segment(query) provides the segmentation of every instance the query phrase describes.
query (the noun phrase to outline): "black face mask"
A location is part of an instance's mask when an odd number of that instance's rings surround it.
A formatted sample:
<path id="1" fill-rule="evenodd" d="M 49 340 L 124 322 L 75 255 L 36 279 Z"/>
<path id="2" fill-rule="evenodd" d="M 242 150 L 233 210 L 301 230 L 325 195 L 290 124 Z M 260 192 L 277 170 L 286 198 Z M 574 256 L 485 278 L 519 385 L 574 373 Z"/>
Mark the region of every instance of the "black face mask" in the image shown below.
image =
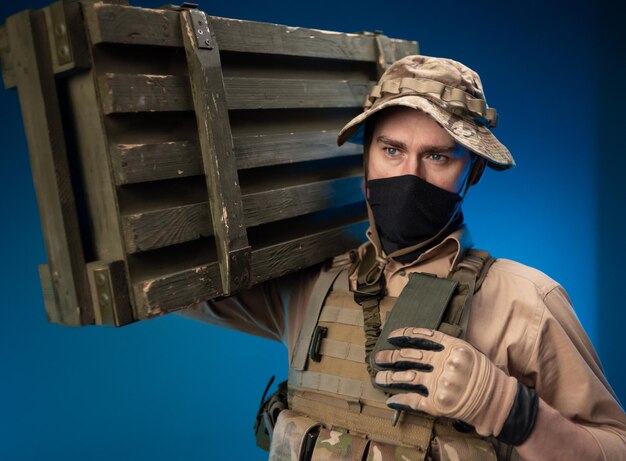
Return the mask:
<path id="1" fill-rule="evenodd" d="M 459 228 L 464 223 L 461 208 L 462 197 L 433 185 L 414 175 L 400 176 L 380 179 L 368 180 L 367 184 L 368 194 L 368 201 L 372 211 L 377 229 L 384 251 L 389 255 L 399 250 L 425 242 L 441 233 L 440 237 L 444 237 L 449 233 Z M 439 238 L 426 246 L 408 254 L 394 257 L 398 261 L 405 263 L 412 261 L 425 251 L 439 242 Z M 443 233 L 444 228 L 448 231 Z"/>

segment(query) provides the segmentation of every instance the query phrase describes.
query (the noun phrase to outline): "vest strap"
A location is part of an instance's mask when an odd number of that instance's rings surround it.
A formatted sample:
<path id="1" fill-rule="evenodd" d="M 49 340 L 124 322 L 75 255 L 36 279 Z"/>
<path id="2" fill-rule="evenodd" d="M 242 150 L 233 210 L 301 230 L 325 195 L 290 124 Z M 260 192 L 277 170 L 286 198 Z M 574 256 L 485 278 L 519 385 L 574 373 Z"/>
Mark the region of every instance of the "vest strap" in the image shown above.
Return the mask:
<path id="1" fill-rule="evenodd" d="M 451 280 L 421 273 L 411 273 L 407 284 L 401 293 L 389 315 L 375 347 L 369 357 L 371 369 L 378 369 L 374 361 L 375 354 L 381 350 L 398 349 L 387 342 L 387 338 L 391 332 L 399 328 L 410 327 L 421 327 L 435 330 L 439 328 L 445 311 L 459 283 L 455 280 Z"/>
<path id="2" fill-rule="evenodd" d="M 362 311 L 355 309 L 349 309 L 333 306 L 324 306 L 320 315 L 319 321 L 331 322 L 354 326 L 363 326 L 363 316 Z"/>
<path id="3" fill-rule="evenodd" d="M 480 288 L 485 278 L 490 267 L 495 261 L 487 251 L 471 249 L 465 253 L 463 260 L 459 263 L 451 274 L 451 278 L 466 286 L 467 294 L 462 303 L 458 303 L 458 307 L 454 305 L 454 299 L 450 311 L 458 310 L 458 319 L 447 319 L 448 323 L 457 324 L 460 328 L 460 332 L 459 337 L 465 337 L 469 320 L 469 315 L 473 296 Z"/>
<path id="4" fill-rule="evenodd" d="M 305 369 L 311 339 L 318 320 L 319 314 L 325 299 L 331 286 L 344 267 L 334 267 L 327 271 L 322 271 L 319 276 L 314 286 L 310 297 L 307 304 L 307 308 L 298 339 L 296 343 L 293 356 L 291 362 L 291 368 L 297 370 L 301 370 Z"/>
<path id="5" fill-rule="evenodd" d="M 399 443 L 415 447 L 425 454 L 427 448 L 430 442 L 434 421 L 433 417 L 421 417 L 405 414 L 408 418 L 396 427 L 390 426 L 392 411 L 363 405 L 361 413 L 352 411 L 344 407 L 339 407 L 317 398 L 308 398 L 297 390 L 290 395 L 290 407 L 296 412 L 304 414 L 315 420 L 324 421 L 325 425 L 331 427 L 341 428 L 351 433 L 366 435 L 370 439 L 395 445 Z"/>
<path id="6" fill-rule="evenodd" d="M 386 287 L 385 285 L 384 266 L 381 266 L 376 256 L 376 248 L 372 245 L 368 245 L 360 265 L 357 270 L 357 287 L 354 293 L 354 299 L 357 304 L 361 305 L 363 312 L 363 317 L 365 337 L 365 346 L 366 362 L 368 371 L 373 378 L 376 372 L 370 363 L 369 357 L 371 352 L 374 348 L 380 335 L 381 323 L 379 304 L 381 299 L 385 296 Z"/>

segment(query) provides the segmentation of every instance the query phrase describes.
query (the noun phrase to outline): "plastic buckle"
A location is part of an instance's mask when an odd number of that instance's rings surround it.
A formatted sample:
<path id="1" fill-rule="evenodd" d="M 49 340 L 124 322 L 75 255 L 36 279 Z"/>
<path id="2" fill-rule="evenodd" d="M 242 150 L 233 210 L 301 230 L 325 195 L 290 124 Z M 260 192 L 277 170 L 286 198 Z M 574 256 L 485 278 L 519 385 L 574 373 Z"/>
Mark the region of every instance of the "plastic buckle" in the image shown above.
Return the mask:
<path id="1" fill-rule="evenodd" d="M 380 280 L 374 284 L 369 285 L 365 284 L 357 284 L 357 288 L 354 292 L 354 299 L 358 304 L 362 304 L 366 301 L 375 300 L 380 300 L 384 298 L 385 292 L 385 284 L 384 277 L 382 274 Z"/>

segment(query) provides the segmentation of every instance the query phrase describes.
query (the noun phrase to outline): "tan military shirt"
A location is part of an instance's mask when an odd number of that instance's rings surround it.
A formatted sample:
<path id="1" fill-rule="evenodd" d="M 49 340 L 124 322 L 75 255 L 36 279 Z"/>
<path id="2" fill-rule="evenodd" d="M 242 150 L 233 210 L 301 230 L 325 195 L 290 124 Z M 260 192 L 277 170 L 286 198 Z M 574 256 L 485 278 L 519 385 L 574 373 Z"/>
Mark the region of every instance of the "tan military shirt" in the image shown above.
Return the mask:
<path id="1" fill-rule="evenodd" d="M 578 320 L 565 291 L 558 283 L 539 271 L 510 260 L 498 259 L 492 266 L 479 292 L 475 295 L 470 313 L 466 339 L 491 359 L 494 364 L 529 387 L 535 388 L 541 398 L 567 418 L 587 429 L 598 442 L 607 461 L 626 460 L 626 417 L 603 374 L 599 360 L 590 341 Z M 291 356 L 301 326 L 310 292 L 319 272 L 317 267 L 255 287 L 235 297 L 199 303 L 186 311 L 184 315 L 214 324 L 281 341 L 287 345 Z M 408 280 L 408 273 L 418 271 L 446 277 L 461 258 L 464 251 L 472 245 L 469 232 L 463 227 L 408 265 L 391 260 L 385 270 L 388 295 L 398 297 Z"/>

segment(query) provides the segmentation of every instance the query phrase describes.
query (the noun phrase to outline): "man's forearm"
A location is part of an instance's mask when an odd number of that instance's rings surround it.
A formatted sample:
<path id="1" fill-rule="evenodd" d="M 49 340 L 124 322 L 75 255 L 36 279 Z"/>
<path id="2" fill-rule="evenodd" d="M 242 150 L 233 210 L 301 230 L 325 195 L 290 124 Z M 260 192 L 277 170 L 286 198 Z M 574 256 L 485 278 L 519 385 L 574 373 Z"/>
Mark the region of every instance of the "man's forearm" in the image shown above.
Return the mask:
<path id="1" fill-rule="evenodd" d="M 603 456 L 599 445 L 588 431 L 567 419 L 540 398 L 535 426 L 531 435 L 523 444 L 516 447 L 518 454 L 526 461 L 559 460 L 574 460 L 603 461 Z"/>

